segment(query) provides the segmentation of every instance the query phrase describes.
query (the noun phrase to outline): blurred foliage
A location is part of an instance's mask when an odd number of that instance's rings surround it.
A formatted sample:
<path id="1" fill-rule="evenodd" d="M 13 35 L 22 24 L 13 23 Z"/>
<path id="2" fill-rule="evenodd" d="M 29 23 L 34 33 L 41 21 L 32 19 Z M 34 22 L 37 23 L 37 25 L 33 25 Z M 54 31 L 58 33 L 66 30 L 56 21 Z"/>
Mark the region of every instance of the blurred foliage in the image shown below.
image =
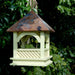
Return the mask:
<path id="1" fill-rule="evenodd" d="M 31 44 L 27 44 L 26 43 L 25 48 L 36 48 Z"/>
<path id="2" fill-rule="evenodd" d="M 74 4 L 75 6 L 75 0 L 55 0 L 57 1 L 51 0 L 36 0 L 38 1 L 38 5 L 40 9 L 38 9 L 39 13 L 40 16 L 49 24 L 54 28 L 56 32 L 53 34 L 51 34 L 51 41 L 55 42 L 53 43 L 51 42 L 50 50 L 50 54 L 53 56 L 52 59 L 53 63 L 50 65 L 46 67 L 18 67 L 20 66 L 16 67 L 12 67 L 8 65 L 11 61 L 8 59 L 11 55 L 12 57 L 12 34 L 5 31 L 8 29 L 8 28 L 18 20 L 28 13 L 31 9 L 32 8 L 28 5 L 27 7 L 26 5 L 28 2 L 28 0 L 0 0 L 0 12 L 1 10 L 0 15 L 0 52 L 1 50 L 0 55 L 1 60 L 0 69 L 0 75 L 10 75 L 14 74 L 19 75 L 75 75 L 74 71 L 75 69 L 75 24 L 74 26 L 75 22 L 75 9 Z M 33 45 L 31 44 L 26 46 L 28 49 L 28 47 L 32 48 Z M 37 43 L 37 41 L 34 42 Z M 34 44 L 33 40 L 32 41 Z"/>
<path id="3" fill-rule="evenodd" d="M 6 44 L 10 44 L 9 43 L 11 39 L 11 38 L 10 34 L 6 32 L 7 29 L 18 20 L 25 15 L 26 15 L 26 13 L 30 11 L 30 7 L 29 4 L 26 8 L 26 4 L 29 2 L 26 0 L 18 0 L 20 1 L 16 0 L 0 0 L 0 12 L 1 10 L 0 15 L 0 45 L 1 43 L 0 47 L 4 48 Z"/>
<path id="4" fill-rule="evenodd" d="M 75 3 L 75 0 L 59 0 L 59 6 L 58 4 L 57 8 L 60 12 L 65 14 L 66 15 L 71 15 L 69 16 L 74 15 L 75 17 L 75 5 L 74 7 Z"/>
<path id="5" fill-rule="evenodd" d="M 51 42 L 51 48 L 50 46 L 51 53 L 53 57 L 53 64 L 50 65 L 52 70 L 52 75 L 71 75 L 70 71 L 71 69 L 69 64 L 70 63 L 64 60 L 68 57 L 64 58 L 65 57 L 60 55 L 62 55 L 61 51 L 59 54 L 59 48 L 56 47 L 54 43 Z"/>

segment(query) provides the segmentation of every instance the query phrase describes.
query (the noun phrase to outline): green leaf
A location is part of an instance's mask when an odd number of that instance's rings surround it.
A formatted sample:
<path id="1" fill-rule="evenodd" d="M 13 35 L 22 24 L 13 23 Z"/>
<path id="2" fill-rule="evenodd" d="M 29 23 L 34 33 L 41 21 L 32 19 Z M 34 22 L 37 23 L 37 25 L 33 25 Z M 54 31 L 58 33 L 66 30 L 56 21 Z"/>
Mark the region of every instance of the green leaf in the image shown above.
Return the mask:
<path id="1" fill-rule="evenodd" d="M 23 12 L 20 8 L 20 12 L 22 18 L 23 16 Z"/>
<path id="2" fill-rule="evenodd" d="M 72 59 L 68 58 L 67 59 L 68 62 L 72 62 Z"/>
<path id="3" fill-rule="evenodd" d="M 63 0 L 59 0 L 59 4 L 61 4 Z"/>
<path id="4" fill-rule="evenodd" d="M 26 71 L 25 67 L 21 67 L 21 72 L 23 73 L 27 72 Z"/>
<path id="5" fill-rule="evenodd" d="M 12 10 L 10 11 L 14 11 L 15 7 L 14 5 L 10 5 L 12 6 L 8 8 Z"/>
<path id="6" fill-rule="evenodd" d="M 54 68 L 54 64 L 52 64 L 54 63 L 50 64 L 50 67 Z"/>
<path id="7" fill-rule="evenodd" d="M 0 27 L 0 32 L 2 32 L 2 29 Z"/>
<path id="8" fill-rule="evenodd" d="M 33 75 L 31 71 L 29 71 L 28 70 L 27 75 Z"/>
<path id="9" fill-rule="evenodd" d="M 63 6 L 59 5 L 58 4 L 57 8 L 61 13 L 65 13 L 64 12 Z"/>
<path id="10" fill-rule="evenodd" d="M 5 44 L 5 40 L 3 40 L 3 44 Z"/>
<path id="11" fill-rule="evenodd" d="M 66 66 L 67 65 L 66 62 L 63 62 L 63 65 Z"/>
<path id="12" fill-rule="evenodd" d="M 7 17 L 4 17 L 4 19 L 8 24 L 9 21 Z"/>
<path id="13" fill-rule="evenodd" d="M 4 48 L 5 44 L 5 40 L 3 40 L 2 43 L 2 48 Z"/>
<path id="14" fill-rule="evenodd" d="M 30 11 L 30 6 L 26 7 L 25 6 L 25 10 Z"/>
<path id="15" fill-rule="evenodd" d="M 36 41 L 35 39 L 35 43 L 38 43 L 37 39 Z"/>
<path id="16" fill-rule="evenodd" d="M 33 75 L 45 75 L 45 72 L 39 67 L 35 67 L 34 70 Z"/>
<path id="17" fill-rule="evenodd" d="M 46 69 L 48 71 L 50 71 L 50 66 L 47 66 Z"/>
<path id="18" fill-rule="evenodd" d="M 13 15 L 12 20 L 14 20 L 16 16 L 17 15 Z"/>
<path id="19" fill-rule="evenodd" d="M 64 73 L 63 71 L 63 75 L 66 75 L 65 71 Z"/>
<path id="20" fill-rule="evenodd" d="M 69 52 L 71 57 L 75 57 L 75 53 L 74 55 L 70 50 Z"/>
<path id="21" fill-rule="evenodd" d="M 58 72 L 57 75 L 62 75 L 62 73 L 60 72 Z"/>
<path id="22" fill-rule="evenodd" d="M 67 0 L 68 5 L 71 6 L 71 4 L 70 0 Z"/>
<path id="23" fill-rule="evenodd" d="M 60 63 L 62 60 L 63 59 L 59 56 L 61 55 L 53 54 L 53 61 L 56 63 Z"/>
<path id="24" fill-rule="evenodd" d="M 2 23 L 0 23 L 0 26 L 2 26 Z"/>

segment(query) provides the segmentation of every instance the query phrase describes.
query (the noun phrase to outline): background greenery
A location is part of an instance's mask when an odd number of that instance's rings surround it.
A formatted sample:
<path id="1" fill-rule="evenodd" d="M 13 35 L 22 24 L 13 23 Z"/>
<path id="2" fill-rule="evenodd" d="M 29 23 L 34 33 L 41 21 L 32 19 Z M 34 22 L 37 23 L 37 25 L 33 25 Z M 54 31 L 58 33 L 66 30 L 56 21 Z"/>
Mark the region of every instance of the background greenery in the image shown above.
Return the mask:
<path id="1" fill-rule="evenodd" d="M 20 75 L 75 75 L 75 44 L 75 24 L 74 26 L 75 22 L 75 0 L 45 0 L 47 1 L 43 0 L 37 0 L 38 2 L 38 8 L 39 14 L 48 24 L 54 28 L 56 32 L 55 33 L 51 33 L 51 44 L 50 50 L 51 55 L 53 55 L 52 61 L 53 59 L 53 64 L 50 65 L 46 67 L 15 67 L 9 66 L 10 61 L 9 58 L 12 57 L 12 51 L 13 53 L 12 46 L 13 46 L 12 43 L 12 33 L 10 33 L 6 32 L 7 29 L 18 20 L 29 12 L 31 8 L 30 8 L 29 4 L 26 8 L 26 3 L 28 3 L 28 1 L 26 0 L 0 0 L 0 61 L 1 59 L 0 64 L 0 75 L 9 75 L 13 74 Z"/>

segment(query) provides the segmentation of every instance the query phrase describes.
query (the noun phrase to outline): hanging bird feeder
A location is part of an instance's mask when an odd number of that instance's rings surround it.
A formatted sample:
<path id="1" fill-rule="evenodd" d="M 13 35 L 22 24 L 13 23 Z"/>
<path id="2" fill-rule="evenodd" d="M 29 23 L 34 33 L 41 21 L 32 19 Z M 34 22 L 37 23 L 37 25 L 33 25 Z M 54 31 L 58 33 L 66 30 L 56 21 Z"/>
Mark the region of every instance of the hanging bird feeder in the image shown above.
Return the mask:
<path id="1" fill-rule="evenodd" d="M 11 61 L 13 62 L 9 65 L 22 66 L 46 66 L 52 63 L 53 62 L 49 59 L 53 56 L 50 55 L 50 47 L 49 49 L 50 45 L 50 36 L 49 38 L 50 32 L 55 32 L 53 28 L 48 25 L 43 19 L 38 16 L 40 15 L 37 15 L 32 9 L 32 11 L 22 18 L 9 28 L 6 30 L 9 32 L 13 32 L 13 57 L 9 59 L 13 60 Z M 29 36 L 33 38 L 34 37 L 38 42 L 40 46 L 38 47 L 40 48 L 35 47 L 37 48 L 27 48 L 25 47 L 26 45 L 25 41 L 29 40 L 26 38 L 29 37 Z M 21 42 L 20 48 L 18 44 L 20 43 Z M 33 40 L 34 42 L 34 39 Z"/>
<path id="2" fill-rule="evenodd" d="M 29 13 L 13 25 L 6 31 L 11 32 L 13 32 L 13 58 L 9 58 L 14 61 L 12 63 L 11 65 L 30 66 L 46 66 L 52 63 L 53 62 L 49 59 L 53 56 L 50 56 L 49 52 L 50 42 L 49 38 L 50 32 L 54 32 L 54 30 L 44 21 L 33 11 L 32 11 Z M 25 37 L 23 36 L 27 36 L 29 35 L 35 37 L 40 44 L 40 48 L 33 49 L 31 48 L 32 49 L 28 48 L 30 49 L 26 48 L 25 50 L 24 45 L 25 45 L 24 41 Z M 18 48 L 18 42 L 21 40 L 23 40 L 22 43 L 23 47 L 22 45 L 21 48 Z"/>

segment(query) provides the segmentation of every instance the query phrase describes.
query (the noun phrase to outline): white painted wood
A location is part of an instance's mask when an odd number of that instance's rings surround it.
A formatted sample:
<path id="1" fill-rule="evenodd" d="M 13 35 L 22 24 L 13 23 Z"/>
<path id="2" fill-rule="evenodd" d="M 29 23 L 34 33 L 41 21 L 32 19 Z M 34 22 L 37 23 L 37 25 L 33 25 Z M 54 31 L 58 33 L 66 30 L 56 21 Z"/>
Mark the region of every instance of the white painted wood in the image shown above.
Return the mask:
<path id="1" fill-rule="evenodd" d="M 46 66 L 52 63 L 52 61 L 50 59 L 52 56 L 49 55 L 49 50 L 50 44 L 49 40 L 50 41 L 49 37 L 49 33 L 40 32 L 39 34 L 38 34 L 34 32 L 22 32 L 17 34 L 17 32 L 13 32 L 13 58 L 9 58 L 14 61 L 13 62 L 12 64 L 11 62 L 11 65 L 24 66 Z M 25 35 L 30 35 L 36 38 L 40 43 L 40 48 L 34 49 L 35 48 L 31 49 L 26 48 L 26 49 L 17 48 L 17 42 L 22 38 L 24 39 L 20 40 L 22 41 L 22 45 L 23 47 L 21 48 L 25 48 L 24 47 L 25 38 L 23 38 Z M 46 48 L 44 47 L 45 45 L 45 38 L 46 40 Z"/>
<path id="2" fill-rule="evenodd" d="M 32 59 L 36 58 L 40 58 L 40 49 L 19 49 L 18 48 L 17 53 L 18 58 L 34 58 Z"/>
<path id="3" fill-rule="evenodd" d="M 48 49 L 48 53 L 47 53 L 49 57 L 50 53 L 49 51 L 50 49 L 50 37 L 49 33 L 47 33 L 45 34 L 46 38 L 46 48 Z"/>
<path id="4" fill-rule="evenodd" d="M 17 32 L 13 32 L 13 57 L 16 57 L 17 45 Z"/>
<path id="5" fill-rule="evenodd" d="M 37 61 L 33 60 L 35 61 L 12 61 L 14 62 L 9 65 L 20 66 L 45 66 L 43 67 L 47 66 L 53 62 L 51 60 L 45 61 L 47 62 L 41 61 Z"/>
<path id="6" fill-rule="evenodd" d="M 21 49 L 17 49 L 17 57 L 20 58 L 41 58 L 41 51 L 38 47 L 38 49 L 23 49 L 19 48 Z M 45 57 L 49 57 L 48 54 L 48 50 L 50 50 L 45 48 L 44 51 L 44 55 Z"/>
<path id="7" fill-rule="evenodd" d="M 22 49 L 21 48 L 17 49 L 17 50 L 21 51 L 19 50 L 26 51 L 40 51 L 40 49 L 39 48 L 35 49 L 30 49 L 26 48 L 28 49 Z"/>
<path id="8" fill-rule="evenodd" d="M 33 48 L 29 49 L 31 48 L 27 49 L 29 48 L 23 49 L 19 48 L 16 50 L 20 50 L 29 51 L 27 50 L 32 51 L 32 50 L 35 51 L 41 51 L 41 49 L 39 48 L 35 48 L 37 49 Z M 46 48 L 44 48 L 44 51 L 48 51 L 48 49 Z"/>
<path id="9" fill-rule="evenodd" d="M 48 57 L 40 58 L 41 59 L 37 58 L 9 58 L 12 60 L 24 60 L 22 61 L 27 60 L 32 60 L 35 61 L 33 60 L 39 61 L 37 60 L 42 61 L 46 61 L 50 59 L 51 58 L 53 57 L 51 56 Z"/>
<path id="10" fill-rule="evenodd" d="M 44 34 L 46 35 L 46 48 L 49 49 L 50 44 L 49 40 L 50 41 L 49 37 L 49 33 Z"/>
<path id="11" fill-rule="evenodd" d="M 13 60 L 13 64 L 12 62 L 10 65 L 21 66 L 25 66 L 23 65 L 28 66 L 47 66 L 53 62 L 49 59 L 52 57 L 49 57 L 45 58 L 35 59 L 37 58 L 33 59 L 29 59 L 31 58 L 27 59 L 23 58 L 25 59 L 20 58 L 22 59 L 16 58 L 11 58 L 9 59 Z"/>
<path id="12" fill-rule="evenodd" d="M 40 38 L 39 37 L 36 33 L 32 32 L 25 32 L 21 33 L 18 37 L 18 41 L 16 42 L 19 42 L 21 38 L 25 36 L 26 35 L 30 35 L 36 38 L 38 42 L 40 42 Z"/>
<path id="13" fill-rule="evenodd" d="M 45 38 L 44 32 L 40 32 L 40 36 L 41 40 L 40 44 L 41 54 L 41 58 L 44 58 L 44 50 Z"/>
<path id="14" fill-rule="evenodd" d="M 24 66 L 46 66 L 52 63 L 52 61 L 50 59 L 52 56 L 49 55 L 49 45 L 50 47 L 49 43 L 50 45 L 49 40 L 49 33 L 44 34 L 46 33 L 42 32 L 40 32 L 40 35 L 36 35 L 38 34 L 33 32 L 29 33 L 29 32 L 24 33 L 26 32 L 20 33 L 17 35 L 17 32 L 14 32 L 13 35 L 13 58 L 11 58 L 9 59 L 13 60 L 13 64 L 12 62 L 11 65 Z M 34 49 L 35 48 L 31 49 L 27 49 L 29 48 L 25 49 L 17 48 L 17 41 L 18 41 L 23 37 L 26 35 L 30 35 L 35 37 L 40 43 L 40 48 Z M 46 40 L 47 44 L 46 42 L 46 48 L 44 47 L 45 45 L 45 35 L 46 36 Z M 23 38 L 22 41 L 25 41 L 25 38 Z"/>

